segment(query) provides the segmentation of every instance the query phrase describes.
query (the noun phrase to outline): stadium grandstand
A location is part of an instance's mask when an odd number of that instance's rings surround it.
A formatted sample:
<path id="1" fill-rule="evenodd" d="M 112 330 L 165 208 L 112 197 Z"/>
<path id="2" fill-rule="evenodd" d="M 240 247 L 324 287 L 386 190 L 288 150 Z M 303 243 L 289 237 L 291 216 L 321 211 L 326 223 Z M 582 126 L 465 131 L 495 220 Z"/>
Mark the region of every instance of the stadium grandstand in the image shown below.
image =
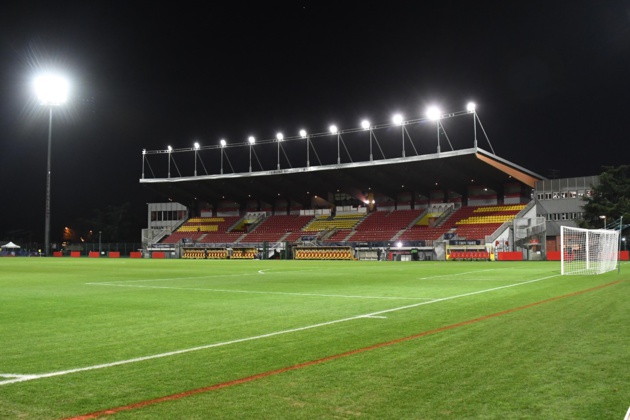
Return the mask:
<path id="1" fill-rule="evenodd" d="M 555 248 L 555 238 L 546 238 L 547 212 L 537 197 L 536 186 L 546 188 L 550 180 L 496 155 L 474 108 L 464 111 L 439 115 L 429 118 L 371 126 L 366 121 L 361 128 L 310 134 L 303 131 L 293 138 L 278 134 L 274 139 L 258 141 L 251 136 L 247 143 L 229 144 L 223 140 L 216 145 L 162 150 L 142 150 L 142 184 L 162 199 L 148 205 L 148 226 L 143 232 L 143 246 L 147 256 L 156 255 L 179 258 L 253 258 L 376 259 L 380 256 L 390 259 L 490 259 L 497 258 L 544 259 L 549 242 Z M 596 179 L 582 182 L 581 194 L 587 194 Z M 477 131 L 484 133 L 486 149 L 479 147 Z"/>

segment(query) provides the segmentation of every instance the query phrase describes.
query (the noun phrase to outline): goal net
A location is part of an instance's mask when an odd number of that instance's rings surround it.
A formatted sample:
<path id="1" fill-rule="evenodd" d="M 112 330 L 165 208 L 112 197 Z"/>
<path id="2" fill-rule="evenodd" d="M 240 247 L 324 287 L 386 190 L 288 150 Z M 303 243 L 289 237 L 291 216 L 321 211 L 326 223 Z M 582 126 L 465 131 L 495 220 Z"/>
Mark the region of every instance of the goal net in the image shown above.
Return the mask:
<path id="1" fill-rule="evenodd" d="M 582 275 L 601 274 L 616 269 L 618 257 L 618 244 L 619 232 L 610 230 L 594 230 L 561 226 L 561 275 Z"/>

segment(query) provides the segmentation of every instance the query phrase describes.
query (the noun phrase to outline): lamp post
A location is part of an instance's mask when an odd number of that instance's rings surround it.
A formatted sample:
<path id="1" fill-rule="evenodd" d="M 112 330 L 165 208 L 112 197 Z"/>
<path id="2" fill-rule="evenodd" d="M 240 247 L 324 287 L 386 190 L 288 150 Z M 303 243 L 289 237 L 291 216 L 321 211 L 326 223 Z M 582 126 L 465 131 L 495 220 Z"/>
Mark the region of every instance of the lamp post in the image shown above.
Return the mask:
<path id="1" fill-rule="evenodd" d="M 46 193 L 45 208 L 45 255 L 50 256 L 50 232 L 51 186 L 51 161 L 52 139 L 52 125 L 53 107 L 62 105 L 67 99 L 69 87 L 66 79 L 58 75 L 49 74 L 41 76 L 35 79 L 34 85 L 36 94 L 41 104 L 49 108 L 48 140 L 47 167 Z"/>
<path id="2" fill-rule="evenodd" d="M 278 143 L 277 152 L 277 169 L 280 170 L 280 144 L 283 140 L 283 134 L 280 132 L 279 131 L 276 135 L 277 143 Z"/>
<path id="3" fill-rule="evenodd" d="M 194 167 L 194 176 L 197 176 L 197 155 L 198 151 L 200 148 L 200 144 L 197 142 L 195 142 L 194 145 L 195 162 Z"/>
<path id="4" fill-rule="evenodd" d="M 307 144 L 306 163 L 307 167 L 310 167 L 309 155 L 310 141 L 310 137 L 307 133 L 306 130 L 302 129 L 299 133 L 301 137 L 302 138 L 306 138 Z"/>
<path id="5" fill-rule="evenodd" d="M 252 147 L 255 143 L 255 137 L 251 136 L 248 138 L 249 146 L 249 171 L 251 174 L 252 170 Z"/>
<path id="6" fill-rule="evenodd" d="M 608 228 L 606 226 L 606 216 L 604 215 L 600 215 L 599 218 L 602 219 L 603 219 L 604 223 L 604 229 Z"/>
<path id="7" fill-rule="evenodd" d="M 223 174 L 223 161 L 224 147 L 225 149 L 227 142 L 223 139 L 220 140 L 221 154 L 221 160 L 220 173 Z"/>
<path id="8" fill-rule="evenodd" d="M 393 116 L 393 120 L 394 124 L 399 125 L 402 127 L 402 157 L 405 157 L 405 151 L 404 136 L 403 117 L 401 114 L 397 114 Z"/>

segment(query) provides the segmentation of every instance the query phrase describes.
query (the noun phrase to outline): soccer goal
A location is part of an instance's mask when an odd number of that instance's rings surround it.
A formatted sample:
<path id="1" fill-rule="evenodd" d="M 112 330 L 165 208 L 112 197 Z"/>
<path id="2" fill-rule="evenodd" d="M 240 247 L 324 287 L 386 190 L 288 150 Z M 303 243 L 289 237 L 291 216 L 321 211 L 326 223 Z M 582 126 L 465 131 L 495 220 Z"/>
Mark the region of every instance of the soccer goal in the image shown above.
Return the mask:
<path id="1" fill-rule="evenodd" d="M 619 232 L 610 230 L 595 230 L 561 226 L 561 275 L 582 275 L 601 274 L 616 269 L 618 260 Z"/>

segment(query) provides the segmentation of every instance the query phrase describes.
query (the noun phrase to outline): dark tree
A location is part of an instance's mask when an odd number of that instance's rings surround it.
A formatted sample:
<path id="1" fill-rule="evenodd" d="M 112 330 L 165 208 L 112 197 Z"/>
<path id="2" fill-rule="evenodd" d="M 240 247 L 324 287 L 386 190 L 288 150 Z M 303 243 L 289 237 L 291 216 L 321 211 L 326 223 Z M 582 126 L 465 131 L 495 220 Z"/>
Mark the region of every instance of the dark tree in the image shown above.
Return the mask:
<path id="1" fill-rule="evenodd" d="M 85 221 L 87 226 L 89 226 L 93 237 L 97 237 L 99 230 L 101 233 L 103 242 L 130 242 L 137 241 L 140 235 L 137 220 L 130 210 L 130 203 L 125 203 L 119 206 L 109 205 L 103 210 L 95 209 L 93 218 Z"/>
<path id="2" fill-rule="evenodd" d="M 630 223 L 630 165 L 624 165 L 617 167 L 604 167 L 604 171 L 600 176 L 600 183 L 594 188 L 592 197 L 585 197 L 586 204 L 583 207 L 584 211 L 583 218 L 579 223 L 579 226 L 585 228 L 601 228 L 604 224 L 604 220 L 599 216 L 605 216 L 608 223 L 618 220 L 623 215 L 624 224 Z"/>

